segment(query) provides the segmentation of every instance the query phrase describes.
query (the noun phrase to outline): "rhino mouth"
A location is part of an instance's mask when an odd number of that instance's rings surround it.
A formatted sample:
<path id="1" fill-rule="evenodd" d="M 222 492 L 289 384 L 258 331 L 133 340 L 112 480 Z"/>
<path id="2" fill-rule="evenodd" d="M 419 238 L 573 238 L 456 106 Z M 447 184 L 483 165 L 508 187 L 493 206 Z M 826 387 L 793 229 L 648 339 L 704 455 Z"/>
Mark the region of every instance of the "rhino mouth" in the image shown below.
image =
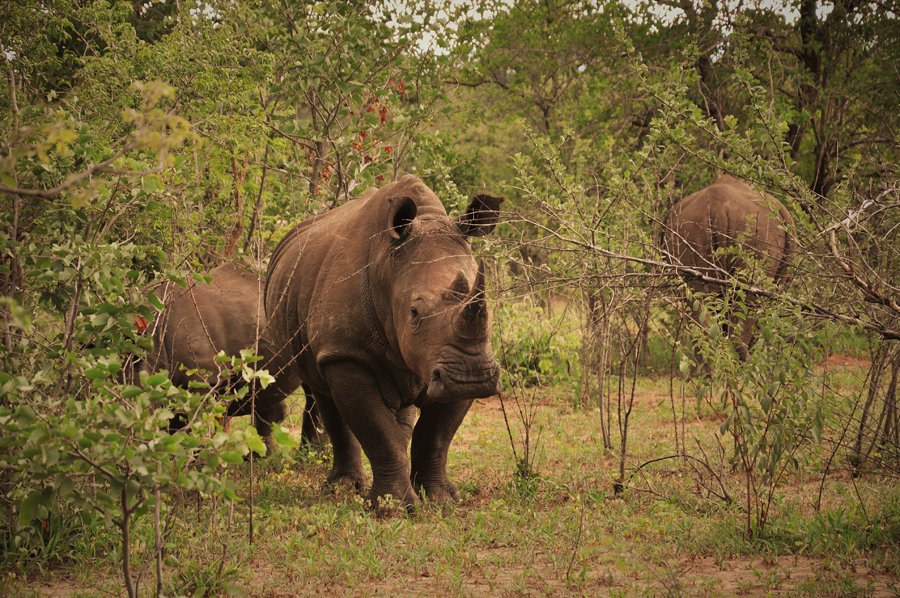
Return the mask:
<path id="1" fill-rule="evenodd" d="M 495 362 L 487 367 L 478 369 L 460 368 L 447 363 L 439 363 L 432 371 L 432 376 L 427 388 L 427 395 L 430 400 L 437 402 L 449 402 L 484 398 L 499 394 L 500 390 L 500 366 Z"/>

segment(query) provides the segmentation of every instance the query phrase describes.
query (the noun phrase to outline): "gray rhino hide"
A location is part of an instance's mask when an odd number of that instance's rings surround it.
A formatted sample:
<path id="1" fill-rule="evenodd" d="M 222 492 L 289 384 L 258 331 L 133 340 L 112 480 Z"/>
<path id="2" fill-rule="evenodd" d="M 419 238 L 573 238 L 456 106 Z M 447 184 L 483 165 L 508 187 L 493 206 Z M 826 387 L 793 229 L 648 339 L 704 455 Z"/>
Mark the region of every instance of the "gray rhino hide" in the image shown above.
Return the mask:
<path id="1" fill-rule="evenodd" d="M 230 386 L 238 387 L 246 383 L 239 374 L 232 381 L 221 375 L 221 365 L 215 361 L 220 350 L 229 356 L 239 356 L 242 349 L 254 348 L 263 359 L 252 364 L 253 369 L 266 370 L 276 378 L 265 390 L 256 382 L 255 405 L 257 413 L 255 424 L 261 436 L 269 436 L 272 424 L 284 418 L 283 402 L 302 384 L 294 368 L 288 367 L 290 358 L 287 351 L 278 352 L 267 330 L 262 301 L 265 282 L 252 273 L 243 271 L 227 263 L 208 272 L 213 280 L 207 284 L 192 284 L 186 289 L 169 281 L 154 292 L 166 307 L 151 325 L 154 351 L 143 363 L 142 370 L 150 374 L 167 369 L 173 384 L 187 389 L 189 382 L 203 380 L 223 392 Z M 228 408 L 228 416 L 249 415 L 251 407 L 251 395 L 247 394 L 243 399 L 233 401 Z M 204 377 L 199 374 L 188 375 L 186 371 L 194 369 L 209 373 Z"/>
<path id="2" fill-rule="evenodd" d="M 777 282 L 784 282 L 788 276 L 788 267 L 794 252 L 790 232 L 794 223 L 787 209 L 775 199 L 752 190 L 744 183 L 724 174 L 713 184 L 687 197 L 673 207 L 666 220 L 662 236 L 663 249 L 671 263 L 687 266 L 714 278 L 723 279 L 722 270 L 731 276 L 748 265 L 741 255 L 754 255 L 757 266 L 763 268 L 763 274 Z M 742 359 L 746 359 L 753 335 L 755 322 L 752 318 L 743 323 L 741 335 L 736 347 Z M 692 291 L 708 293 L 721 292 L 721 287 L 687 275 L 686 284 Z M 738 254 L 730 252 L 716 253 L 718 249 L 738 246 L 742 249 Z M 694 320 L 699 322 L 699 313 L 692 313 Z"/>

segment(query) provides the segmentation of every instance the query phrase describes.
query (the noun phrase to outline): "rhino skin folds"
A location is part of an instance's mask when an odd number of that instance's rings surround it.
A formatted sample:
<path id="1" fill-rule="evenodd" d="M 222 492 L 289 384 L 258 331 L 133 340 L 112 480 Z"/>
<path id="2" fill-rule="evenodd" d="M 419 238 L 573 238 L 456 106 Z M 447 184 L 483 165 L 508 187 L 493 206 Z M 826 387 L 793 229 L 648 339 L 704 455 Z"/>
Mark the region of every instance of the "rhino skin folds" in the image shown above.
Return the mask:
<path id="1" fill-rule="evenodd" d="M 454 435 L 474 399 L 492 396 L 499 392 L 499 369 L 491 350 L 490 317 L 486 303 L 484 273 L 471 254 L 468 237 L 487 235 L 496 227 L 503 198 L 476 195 L 464 213 L 454 219 L 449 218 L 437 195 L 415 176 L 409 175 L 302 223 L 290 230 L 277 246 L 270 261 L 264 305 L 277 344 L 289 346 L 299 375 L 311 388 L 335 453 L 328 482 L 353 486 L 362 491 L 368 488 L 360 454 L 364 451 L 373 469 L 373 482 L 368 495 L 373 507 L 387 509 L 387 497 L 411 508 L 418 502 L 417 491 L 423 491 L 427 499 L 443 502 L 459 499 L 459 492 L 446 473 L 447 454 Z"/>

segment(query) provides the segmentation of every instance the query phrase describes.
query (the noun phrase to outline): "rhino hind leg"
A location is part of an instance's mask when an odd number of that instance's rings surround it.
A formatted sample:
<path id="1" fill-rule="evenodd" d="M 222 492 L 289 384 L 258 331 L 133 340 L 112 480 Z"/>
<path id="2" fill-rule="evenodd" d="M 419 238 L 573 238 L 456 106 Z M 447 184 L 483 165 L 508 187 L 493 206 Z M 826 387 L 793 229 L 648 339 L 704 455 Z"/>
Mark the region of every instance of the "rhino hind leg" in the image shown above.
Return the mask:
<path id="1" fill-rule="evenodd" d="M 748 314 L 744 320 L 733 317 L 731 325 L 732 329 L 732 336 L 735 348 L 742 362 L 746 362 L 749 357 L 749 352 L 753 345 L 755 339 L 756 317 Z M 736 334 L 738 329 L 741 334 Z"/>
<path id="2" fill-rule="evenodd" d="M 360 444 L 341 416 L 333 400 L 329 397 L 316 393 L 312 393 L 315 405 L 333 448 L 333 460 L 332 467 L 327 477 L 327 482 L 333 486 L 345 486 L 353 488 L 363 494 L 369 491 L 369 486 L 362 462 L 362 452 Z"/>
<path id="3" fill-rule="evenodd" d="M 260 437 L 267 438 L 271 437 L 274 425 L 282 422 L 286 416 L 286 408 L 284 402 L 279 402 L 274 405 L 256 409 L 253 425 Z"/>
<path id="4" fill-rule="evenodd" d="M 447 503 L 459 501 L 461 495 L 455 484 L 448 478 L 446 465 L 449 449 L 454 436 L 473 402 L 469 400 L 450 403 L 442 403 L 434 404 L 423 409 L 413 431 L 411 450 L 411 482 L 416 491 L 423 494 L 426 499 L 439 503 Z"/>
<path id="5" fill-rule="evenodd" d="M 305 406 L 302 421 L 301 445 L 320 445 L 324 444 L 325 436 L 319 431 L 324 429 L 322 418 L 314 396 L 311 389 L 304 382 L 302 386 L 305 396 Z"/>

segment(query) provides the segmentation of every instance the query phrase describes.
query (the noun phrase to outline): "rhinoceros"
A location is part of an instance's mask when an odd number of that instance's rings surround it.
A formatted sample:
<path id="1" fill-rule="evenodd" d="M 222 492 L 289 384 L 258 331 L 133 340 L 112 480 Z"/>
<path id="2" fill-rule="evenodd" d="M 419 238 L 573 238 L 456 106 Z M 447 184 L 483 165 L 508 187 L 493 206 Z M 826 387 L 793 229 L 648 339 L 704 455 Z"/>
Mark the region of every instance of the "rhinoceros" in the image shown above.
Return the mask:
<path id="1" fill-rule="evenodd" d="M 465 212 L 452 220 L 433 191 L 415 176 L 408 175 L 296 226 L 286 234 L 275 249 L 269 265 L 265 295 L 266 313 L 277 344 L 290 346 L 298 376 L 310 385 L 333 448 L 333 463 L 327 479 L 331 484 L 352 486 L 368 494 L 369 504 L 379 510 L 391 510 L 399 503 L 412 510 L 419 501 L 417 491 L 436 502 L 456 501 L 461 494 L 447 476 L 446 463 L 450 444 L 474 399 L 490 397 L 499 393 L 499 367 L 492 354 L 490 320 L 486 299 L 483 263 L 476 264 L 467 238 L 488 235 L 497 225 L 502 198 L 476 194 Z M 360 448 L 370 461 L 373 477 L 370 488 L 362 465 Z"/>
<path id="2" fill-rule="evenodd" d="M 253 364 L 256 369 L 266 369 L 276 380 L 266 388 L 256 387 L 254 425 L 260 435 L 267 438 L 272 434 L 272 424 L 282 421 L 285 415 L 284 402 L 302 383 L 294 368 L 288 366 L 290 358 L 288 351 L 278 351 L 267 328 L 262 299 L 265 282 L 253 274 L 226 263 L 210 271 L 211 283 L 199 285 L 192 284 L 186 289 L 169 281 L 154 291 L 165 307 L 150 327 L 154 350 L 140 365 L 141 370 L 149 374 L 168 369 L 172 383 L 188 389 L 190 381 L 207 381 L 211 387 L 221 390 L 244 383 L 243 379 L 235 381 L 220 375 L 221 365 L 215 361 L 220 350 L 229 356 L 239 355 L 242 349 L 254 348 L 263 359 Z M 310 392 L 303 420 L 303 438 L 307 441 L 317 441 L 316 415 Z M 249 415 L 253 397 L 249 394 L 233 401 L 227 407 L 227 416 Z M 205 378 L 199 373 L 189 375 L 188 370 L 203 370 L 209 374 Z"/>
<path id="3" fill-rule="evenodd" d="M 784 282 L 788 277 L 788 267 L 794 251 L 790 234 L 794 224 L 788 210 L 773 197 L 753 191 L 748 185 L 728 175 L 723 175 L 713 184 L 685 198 L 671 209 L 662 232 L 663 251 L 672 263 L 686 266 L 715 278 L 723 278 L 722 272 L 732 275 L 749 265 L 741 256 L 754 255 L 756 264 L 764 269 L 763 274 L 777 282 Z M 751 316 L 743 322 L 740 336 L 736 339 L 735 347 L 741 359 L 746 360 L 754 336 L 755 319 Z M 686 284 L 692 292 L 719 293 L 722 286 L 687 275 Z M 692 319 L 699 324 L 700 313 L 692 309 Z M 716 250 L 739 246 L 741 250 L 736 252 Z M 737 323 L 733 318 L 729 324 L 732 331 Z"/>

